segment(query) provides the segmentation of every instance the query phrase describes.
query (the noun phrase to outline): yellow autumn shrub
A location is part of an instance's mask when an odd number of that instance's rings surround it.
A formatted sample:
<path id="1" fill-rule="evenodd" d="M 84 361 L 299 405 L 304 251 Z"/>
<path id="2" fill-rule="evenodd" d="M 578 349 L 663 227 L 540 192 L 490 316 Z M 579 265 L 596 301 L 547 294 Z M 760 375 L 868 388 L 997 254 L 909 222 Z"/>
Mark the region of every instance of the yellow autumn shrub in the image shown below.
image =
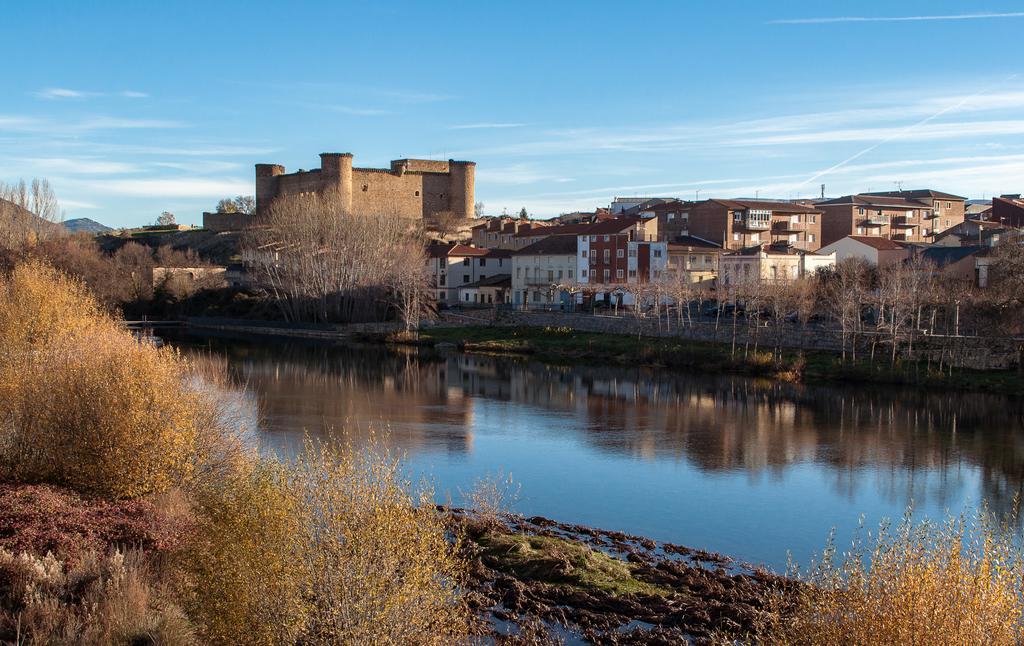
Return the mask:
<path id="1" fill-rule="evenodd" d="M 104 313 L 80 283 L 39 262 L 30 261 L 17 266 L 8 277 L 0 278 L 0 472 L 21 481 L 44 481 L 68 486 L 82 492 L 114 498 L 137 497 L 185 484 L 201 465 L 208 471 L 214 443 L 226 454 L 230 435 L 217 420 L 218 402 L 193 379 L 189 365 L 171 349 L 160 349 L 139 340 Z"/>
<path id="2" fill-rule="evenodd" d="M 160 492 L 187 481 L 191 473 L 199 419 L 197 415 L 203 404 L 198 394 L 182 387 L 186 368 L 171 352 L 134 341 L 127 333 L 110 327 L 100 327 L 83 333 L 65 336 L 33 351 L 29 357 L 17 363 L 17 383 L 0 407 L 9 426 L 3 452 L 8 471 L 18 480 L 48 482 L 65 485 L 78 491 L 115 498 L 129 498 Z"/>
<path id="3" fill-rule="evenodd" d="M 306 573 L 306 597 L 309 601 L 308 617 L 300 642 L 315 644 L 451 644 L 465 638 L 469 627 L 469 615 L 463 594 L 467 565 L 446 531 L 445 518 L 437 511 L 429 487 L 411 482 L 403 473 L 400 462 L 379 445 L 368 448 L 308 444 L 304 453 L 288 466 L 303 519 L 300 553 Z"/>
<path id="4" fill-rule="evenodd" d="M 87 331 L 96 327 L 113 324 L 83 283 L 38 260 L 31 260 L 18 264 L 8 277 L 0 277 L 0 357 L 16 355 L 32 347 L 41 347 L 60 336 Z"/>
<path id="5" fill-rule="evenodd" d="M 894 528 L 884 522 L 873 536 L 859 536 L 848 553 L 838 555 L 830 545 L 820 563 L 801 576 L 806 584 L 798 595 L 795 614 L 780 623 L 771 643 L 816 645 L 965 644 L 1018 645 L 1024 643 L 1024 572 L 1019 531 L 995 522 L 988 511 L 981 510 L 972 518 L 948 518 L 944 523 L 914 522 L 910 512 Z"/>
<path id="6" fill-rule="evenodd" d="M 281 466 L 267 462 L 253 462 L 246 468 L 239 469 L 221 481 L 204 484 L 193 495 L 196 524 L 196 537 L 184 554 L 180 567 L 187 575 L 189 613 L 199 626 L 205 642 L 219 644 L 276 644 L 293 643 L 305 620 L 307 604 L 303 596 L 305 571 L 299 555 L 302 513 Z"/>

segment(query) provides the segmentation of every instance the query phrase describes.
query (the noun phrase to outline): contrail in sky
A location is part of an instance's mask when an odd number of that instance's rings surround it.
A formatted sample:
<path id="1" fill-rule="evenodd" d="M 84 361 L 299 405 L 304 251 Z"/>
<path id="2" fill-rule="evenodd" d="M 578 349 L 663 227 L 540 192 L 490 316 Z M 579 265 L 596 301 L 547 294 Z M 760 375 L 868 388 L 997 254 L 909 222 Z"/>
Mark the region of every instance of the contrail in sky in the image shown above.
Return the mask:
<path id="1" fill-rule="evenodd" d="M 984 13 L 941 15 L 930 15 L 887 17 L 854 16 L 784 19 L 771 20 L 766 24 L 822 24 L 864 22 L 896 22 L 919 21 L 940 21 L 986 19 L 1009 18 L 1017 18 L 1024 17 L 1024 12 L 1006 12 L 1004 13 Z"/>
<path id="2" fill-rule="evenodd" d="M 797 185 L 794 189 L 798 189 L 807 184 L 813 182 L 823 176 L 841 168 L 887 143 L 899 138 L 949 112 L 959 108 L 973 99 L 988 93 L 996 86 L 992 86 L 981 90 L 974 94 L 965 97 L 956 103 L 952 104 L 921 120 L 904 128 L 860 151 L 848 158 L 824 170 L 818 172 L 803 182 Z M 1016 78 L 1018 74 L 1013 74 L 1003 81 L 1000 85 Z"/>

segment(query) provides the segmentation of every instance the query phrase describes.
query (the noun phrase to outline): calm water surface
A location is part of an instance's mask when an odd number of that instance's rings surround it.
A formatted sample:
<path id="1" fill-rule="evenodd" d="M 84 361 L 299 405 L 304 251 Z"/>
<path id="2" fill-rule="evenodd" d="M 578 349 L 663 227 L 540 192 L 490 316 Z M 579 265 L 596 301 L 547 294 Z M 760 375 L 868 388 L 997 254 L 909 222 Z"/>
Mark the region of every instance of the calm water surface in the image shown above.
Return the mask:
<path id="1" fill-rule="evenodd" d="M 411 470 L 434 479 L 440 499 L 458 501 L 479 477 L 505 472 L 522 485 L 516 511 L 628 532 L 718 552 L 782 570 L 789 552 L 802 564 L 821 549 L 832 526 L 845 542 L 863 515 L 870 526 L 883 517 L 898 518 L 912 501 L 918 511 L 935 516 L 947 509 L 957 513 L 986 499 L 995 510 L 1008 510 L 1024 479 L 1024 409 L 1018 400 L 984 395 L 931 394 L 894 389 L 796 386 L 739 378 L 638 369 L 552 366 L 525 359 L 335 347 L 266 339 L 251 343 L 208 338 L 184 342 L 187 348 L 224 357 L 252 415 L 258 416 L 262 447 L 286 454 L 301 445 L 304 434 L 345 437 L 363 441 L 386 426 L 388 442 L 406 453 Z"/>

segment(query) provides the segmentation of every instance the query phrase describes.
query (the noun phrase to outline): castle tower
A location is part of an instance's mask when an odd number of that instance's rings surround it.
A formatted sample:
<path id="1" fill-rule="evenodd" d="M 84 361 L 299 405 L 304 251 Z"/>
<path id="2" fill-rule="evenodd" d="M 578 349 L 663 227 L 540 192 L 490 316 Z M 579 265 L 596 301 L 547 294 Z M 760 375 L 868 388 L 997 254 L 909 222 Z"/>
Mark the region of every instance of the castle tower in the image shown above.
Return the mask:
<path id="1" fill-rule="evenodd" d="M 472 218 L 474 214 L 475 187 L 475 162 L 449 160 L 451 209 L 457 216 L 467 219 Z"/>
<path id="2" fill-rule="evenodd" d="M 255 210 L 258 213 L 272 201 L 277 196 L 277 177 L 285 173 L 285 167 L 277 164 L 255 164 L 255 195 L 256 203 Z"/>
<path id="3" fill-rule="evenodd" d="M 335 188 L 338 192 L 344 214 L 352 214 L 353 186 L 353 179 L 352 175 L 353 165 L 353 155 L 349 153 L 321 153 L 321 182 L 324 189 Z"/>

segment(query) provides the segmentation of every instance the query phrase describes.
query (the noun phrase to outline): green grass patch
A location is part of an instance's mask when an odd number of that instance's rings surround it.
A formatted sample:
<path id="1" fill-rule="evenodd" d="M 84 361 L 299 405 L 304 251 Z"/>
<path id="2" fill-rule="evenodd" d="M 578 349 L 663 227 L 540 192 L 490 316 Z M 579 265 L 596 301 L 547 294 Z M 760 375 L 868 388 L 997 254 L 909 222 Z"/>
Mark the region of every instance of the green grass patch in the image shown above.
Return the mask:
<path id="1" fill-rule="evenodd" d="M 584 544 L 553 537 L 512 534 L 499 534 L 488 532 L 473 540 L 482 548 L 485 563 L 498 570 L 524 580 L 536 581 L 584 589 L 606 591 L 617 595 L 640 594 L 667 595 L 673 594 L 672 590 L 641 581 L 634 576 L 628 563 L 593 549 Z"/>

